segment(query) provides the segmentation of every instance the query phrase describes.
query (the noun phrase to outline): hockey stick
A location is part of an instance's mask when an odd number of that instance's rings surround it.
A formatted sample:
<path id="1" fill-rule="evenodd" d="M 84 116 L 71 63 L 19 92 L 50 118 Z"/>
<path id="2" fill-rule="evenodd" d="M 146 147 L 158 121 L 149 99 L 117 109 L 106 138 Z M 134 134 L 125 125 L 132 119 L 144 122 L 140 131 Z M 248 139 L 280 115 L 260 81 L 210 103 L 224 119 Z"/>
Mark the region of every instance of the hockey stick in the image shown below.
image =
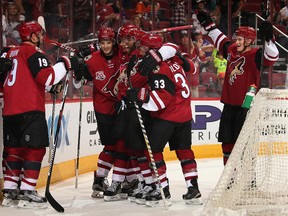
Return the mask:
<path id="1" fill-rule="evenodd" d="M 156 165 L 153 154 L 151 148 L 150 144 L 146 131 L 142 116 L 140 109 L 136 101 L 134 101 L 134 105 L 136 110 L 137 115 L 140 125 L 144 139 L 149 155 L 153 171 L 154 171 L 157 182 L 158 183 L 162 199 L 166 210 L 168 209 L 167 203 L 166 200 L 163 189 L 161 185 L 161 183 L 160 179 Z M 131 74 L 131 70 L 128 69 L 129 65 L 130 62 L 134 62 L 134 66 L 133 69 L 135 67 L 136 55 L 133 55 L 131 59 L 128 64 L 127 71 L 127 75 L 128 83 L 130 88 L 133 89 L 132 83 L 130 78 Z"/>
<path id="2" fill-rule="evenodd" d="M 51 44 L 52 45 L 56 46 L 60 48 L 62 48 L 71 52 L 75 52 L 77 53 L 80 51 L 76 49 L 69 46 L 67 46 L 63 44 L 53 40 L 49 39 L 46 37 L 45 36 L 44 41 Z"/>
<path id="3" fill-rule="evenodd" d="M 54 125 L 55 113 L 56 97 L 56 93 L 53 93 L 53 100 L 52 109 L 51 124 L 50 134 L 49 141 L 49 150 L 48 161 L 50 164 L 51 156 L 51 150 L 53 145 L 53 141 Z"/>
<path id="4" fill-rule="evenodd" d="M 185 26 L 180 26 L 167 28 L 161 29 L 151 31 L 149 32 L 156 33 L 163 33 L 173 31 L 177 31 L 186 29 L 190 29 L 193 28 L 193 25 L 183 25 Z"/>
<path id="5" fill-rule="evenodd" d="M 57 125 L 52 151 L 51 158 L 49 166 L 48 174 L 45 192 L 45 196 L 52 207 L 58 212 L 62 213 L 64 212 L 64 208 L 56 201 L 50 192 L 50 187 L 52 175 L 53 168 L 57 146 L 59 133 L 60 131 L 62 118 L 63 116 L 63 112 L 67 94 L 68 90 L 69 82 L 69 73 L 67 73 L 65 81 L 65 84 L 62 99 L 61 108 L 60 108 L 58 120 Z"/>
<path id="6" fill-rule="evenodd" d="M 49 143 L 49 154 L 48 161 L 50 164 L 51 156 L 51 151 L 53 144 L 54 125 L 55 113 L 55 108 L 57 96 L 57 93 L 55 92 L 53 92 L 53 99 L 52 112 L 51 127 Z M 42 23 L 44 24 L 39 24 L 44 27 L 43 28 L 45 31 L 45 25 L 44 18 L 41 16 L 39 16 L 38 19 L 38 23 Z M 58 39 L 59 41 L 60 33 L 60 28 L 62 24 L 62 22 L 61 22 L 59 27 L 58 28 Z M 57 60 L 59 57 L 59 51 L 58 49 L 57 56 Z"/>
<path id="7" fill-rule="evenodd" d="M 76 176 L 75 183 L 75 189 L 79 188 L 78 187 L 78 179 L 79 167 L 79 163 L 80 147 L 81 130 L 82 113 L 82 105 L 83 89 L 83 77 L 80 82 L 81 82 L 80 93 L 80 101 L 79 118 L 78 134 L 78 138 L 77 153 L 76 165 L 75 176 Z"/>

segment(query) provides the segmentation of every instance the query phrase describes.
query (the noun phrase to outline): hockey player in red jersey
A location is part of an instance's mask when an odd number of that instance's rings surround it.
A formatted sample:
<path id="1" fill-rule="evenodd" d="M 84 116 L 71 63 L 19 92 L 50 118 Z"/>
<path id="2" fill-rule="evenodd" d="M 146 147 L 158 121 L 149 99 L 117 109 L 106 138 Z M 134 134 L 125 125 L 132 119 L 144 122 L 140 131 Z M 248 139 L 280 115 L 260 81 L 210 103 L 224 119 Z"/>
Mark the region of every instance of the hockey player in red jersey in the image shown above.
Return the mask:
<path id="1" fill-rule="evenodd" d="M 220 121 L 218 141 L 222 142 L 223 158 L 224 166 L 226 163 L 232 150 L 246 118 L 247 110 L 241 107 L 246 93 L 250 85 L 255 84 L 259 90 L 260 86 L 261 66 L 272 66 L 278 58 L 279 52 L 274 42 L 273 29 L 271 24 L 265 20 L 259 25 L 260 36 L 265 38 L 264 50 L 261 48 L 253 48 L 252 46 L 256 38 L 256 30 L 251 27 L 245 26 L 240 26 L 235 32 L 235 42 L 229 41 L 227 37 L 218 29 L 216 27 L 210 16 L 204 12 L 199 12 L 198 19 L 213 41 L 217 49 L 227 60 L 227 66 L 221 98 L 221 101 L 224 105 Z"/>
<path id="2" fill-rule="evenodd" d="M 115 87 L 119 73 L 120 62 L 118 49 L 115 45 L 115 33 L 113 29 L 109 27 L 101 27 L 98 34 L 100 50 L 96 51 L 84 58 L 85 65 L 87 65 L 87 69 L 76 75 L 76 79 L 80 80 L 82 76 L 91 81 L 93 81 L 93 103 L 101 142 L 104 147 L 98 158 L 98 169 L 94 173 L 93 192 L 91 196 L 95 198 L 102 197 L 102 192 L 104 195 L 104 201 L 113 201 L 121 199 L 121 182 L 124 181 L 126 173 L 126 166 L 128 157 L 124 147 L 124 141 L 120 139 L 115 130 L 115 125 L 117 116 L 116 107 L 117 98 L 116 94 Z M 111 184 L 108 188 L 107 176 L 112 167 L 114 165 Z"/>
<path id="3" fill-rule="evenodd" d="M 197 180 L 198 176 L 197 170 L 197 166 L 191 146 L 191 123 L 192 115 L 191 110 L 190 91 L 185 73 L 181 65 L 179 60 L 176 56 L 165 61 L 159 62 L 159 69 L 152 71 L 143 71 L 139 74 L 147 76 L 149 87 L 137 89 L 127 89 L 127 96 L 129 100 L 143 103 L 142 108 L 148 111 L 151 111 L 152 121 L 148 129 L 148 137 L 152 149 L 153 155 L 158 171 L 162 188 L 169 205 L 171 205 L 170 198 L 170 193 L 168 181 L 166 174 L 166 165 L 163 156 L 163 150 L 167 142 L 169 142 L 170 150 L 175 150 L 181 165 L 186 184 L 187 184 L 188 192 L 182 196 L 186 203 L 198 203 L 201 196 L 198 186 Z M 141 38 L 139 49 L 144 58 L 152 48 L 156 50 L 160 47 L 161 40 L 160 36 L 156 34 L 147 34 Z M 145 197 L 146 205 L 155 205 L 162 199 L 159 188 L 152 191 L 149 195 Z"/>
<path id="4" fill-rule="evenodd" d="M 19 29 L 22 42 L 20 46 L 8 47 L 4 48 L 1 53 L 1 57 L 5 57 L 11 59 L 13 63 L 12 69 L 5 73 L 5 80 L 3 88 L 4 102 L 3 116 L 4 134 L 4 151 L 3 155 L 4 175 L 4 199 L 2 205 L 7 206 L 15 204 L 23 208 L 43 208 L 47 207 L 47 202 L 46 198 L 40 196 L 35 190 L 44 154 L 48 145 L 48 130 L 45 115 L 45 87 L 55 86 L 66 74 L 69 70 L 74 70 L 78 68 L 78 60 L 76 57 L 70 58 L 62 56 L 54 66 L 50 64 L 45 54 L 39 47 L 43 40 L 43 29 L 36 21 L 23 23 Z M 23 169 L 23 176 L 20 178 L 21 171 Z"/>

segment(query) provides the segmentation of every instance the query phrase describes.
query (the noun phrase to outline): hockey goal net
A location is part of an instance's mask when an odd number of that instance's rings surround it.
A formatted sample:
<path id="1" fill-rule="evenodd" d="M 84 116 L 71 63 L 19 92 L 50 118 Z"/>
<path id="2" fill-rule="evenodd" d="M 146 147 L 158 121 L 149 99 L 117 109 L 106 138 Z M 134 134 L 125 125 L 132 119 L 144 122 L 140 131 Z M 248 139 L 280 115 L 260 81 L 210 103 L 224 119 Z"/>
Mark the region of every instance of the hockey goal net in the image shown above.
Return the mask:
<path id="1" fill-rule="evenodd" d="M 288 90 L 283 90 L 261 89 L 257 94 L 253 102 L 252 108 L 250 109 L 243 127 L 228 161 L 218 182 L 215 188 L 210 195 L 201 216 L 207 216 L 226 215 L 230 216 L 235 215 L 257 215 L 261 216 L 282 215 L 288 215 Z"/>

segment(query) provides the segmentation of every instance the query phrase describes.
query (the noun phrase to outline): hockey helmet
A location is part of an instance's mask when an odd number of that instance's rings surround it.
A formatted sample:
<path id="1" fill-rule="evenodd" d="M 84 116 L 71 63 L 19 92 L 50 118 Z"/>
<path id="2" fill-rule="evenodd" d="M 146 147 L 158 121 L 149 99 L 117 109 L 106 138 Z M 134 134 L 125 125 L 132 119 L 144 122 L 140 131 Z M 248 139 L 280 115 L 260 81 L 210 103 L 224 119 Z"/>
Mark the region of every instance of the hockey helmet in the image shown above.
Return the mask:
<path id="1" fill-rule="evenodd" d="M 99 31 L 98 36 L 99 41 L 104 40 L 110 40 L 114 41 L 115 37 L 115 33 L 113 29 L 109 27 L 101 27 Z"/>
<path id="2" fill-rule="evenodd" d="M 235 35 L 237 36 L 241 36 L 248 39 L 252 39 L 251 40 L 253 44 L 256 38 L 256 30 L 254 28 L 247 26 L 241 26 L 236 30 L 235 31 Z"/>
<path id="3" fill-rule="evenodd" d="M 19 31 L 20 36 L 22 40 L 23 41 L 30 40 L 31 34 L 34 33 L 41 33 L 43 29 L 39 23 L 35 21 L 31 21 L 29 22 L 25 22 L 20 26 Z"/>
<path id="4" fill-rule="evenodd" d="M 118 30 L 118 32 L 117 37 L 121 39 L 122 38 L 127 37 L 130 30 L 132 29 L 136 29 L 138 28 L 134 25 L 130 24 L 129 25 L 125 25 L 120 27 Z"/>
<path id="5" fill-rule="evenodd" d="M 146 33 L 140 40 L 140 45 L 148 47 L 151 49 L 159 49 L 163 44 L 161 36 L 157 34 L 150 33 Z"/>
<path id="6" fill-rule="evenodd" d="M 136 28 L 132 28 L 128 33 L 127 37 L 128 35 L 128 37 L 132 37 L 137 41 L 139 41 L 146 33 L 146 32 L 138 28 L 134 29 Z"/>

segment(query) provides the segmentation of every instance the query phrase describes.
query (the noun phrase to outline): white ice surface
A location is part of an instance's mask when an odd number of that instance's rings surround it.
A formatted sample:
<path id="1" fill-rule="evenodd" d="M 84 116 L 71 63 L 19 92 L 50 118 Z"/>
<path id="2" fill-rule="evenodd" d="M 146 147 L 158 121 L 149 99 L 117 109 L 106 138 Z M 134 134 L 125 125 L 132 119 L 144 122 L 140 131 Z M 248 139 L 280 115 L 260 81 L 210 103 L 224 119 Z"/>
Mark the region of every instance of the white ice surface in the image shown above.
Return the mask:
<path id="1" fill-rule="evenodd" d="M 156 207 L 150 208 L 145 206 L 141 206 L 134 203 L 129 203 L 127 200 L 111 202 L 106 202 L 102 199 L 95 199 L 91 198 L 91 187 L 93 180 L 93 174 L 89 173 L 78 176 L 78 189 L 75 189 L 75 177 L 62 182 L 51 185 L 50 190 L 53 196 L 65 209 L 65 213 L 58 213 L 50 206 L 46 209 L 39 210 L 29 209 L 20 209 L 16 207 L 6 207 L 0 206 L 0 216 L 6 216 L 10 215 L 17 216 L 57 216 L 61 215 L 70 216 L 163 216 L 200 216 L 206 201 L 211 191 L 216 185 L 223 170 L 222 158 L 218 158 L 216 159 L 197 159 L 199 177 L 198 181 L 200 190 L 202 195 L 203 205 L 186 205 L 182 199 L 182 194 L 186 193 L 186 187 L 180 164 L 178 161 L 167 162 L 167 173 L 169 180 L 172 205 L 166 211 L 164 207 Z M 38 190 L 39 195 L 44 195 L 45 188 L 42 188 Z"/>

